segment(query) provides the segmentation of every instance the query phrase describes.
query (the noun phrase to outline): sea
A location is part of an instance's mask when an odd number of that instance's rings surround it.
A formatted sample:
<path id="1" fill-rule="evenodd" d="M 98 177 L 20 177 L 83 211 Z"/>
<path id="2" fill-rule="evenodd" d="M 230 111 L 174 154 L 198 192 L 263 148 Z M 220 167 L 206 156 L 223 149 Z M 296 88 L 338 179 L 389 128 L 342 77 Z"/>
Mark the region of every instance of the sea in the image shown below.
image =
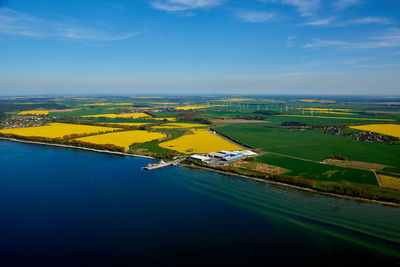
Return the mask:
<path id="1" fill-rule="evenodd" d="M 382 266 L 400 264 L 400 208 L 381 204 L 334 197 L 278 185 L 255 181 L 204 170 L 173 166 L 146 172 L 142 167 L 155 160 L 74 149 L 0 140 L 0 266 L 251 266 L 301 265 L 320 266 L 343 266 L 378 263 Z"/>

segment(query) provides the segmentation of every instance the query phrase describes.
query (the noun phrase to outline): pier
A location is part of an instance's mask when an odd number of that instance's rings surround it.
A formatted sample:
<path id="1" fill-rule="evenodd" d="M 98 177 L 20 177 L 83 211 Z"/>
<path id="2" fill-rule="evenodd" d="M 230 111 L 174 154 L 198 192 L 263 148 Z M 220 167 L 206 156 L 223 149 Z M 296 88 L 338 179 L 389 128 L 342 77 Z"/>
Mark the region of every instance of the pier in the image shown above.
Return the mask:
<path id="1" fill-rule="evenodd" d="M 143 169 L 148 170 L 152 170 L 168 166 L 172 165 L 176 165 L 180 163 L 181 162 L 187 158 L 185 157 L 180 157 L 182 158 L 174 159 L 176 160 L 166 162 L 162 160 L 157 163 L 152 163 L 148 164 L 145 168 L 144 166 Z"/>

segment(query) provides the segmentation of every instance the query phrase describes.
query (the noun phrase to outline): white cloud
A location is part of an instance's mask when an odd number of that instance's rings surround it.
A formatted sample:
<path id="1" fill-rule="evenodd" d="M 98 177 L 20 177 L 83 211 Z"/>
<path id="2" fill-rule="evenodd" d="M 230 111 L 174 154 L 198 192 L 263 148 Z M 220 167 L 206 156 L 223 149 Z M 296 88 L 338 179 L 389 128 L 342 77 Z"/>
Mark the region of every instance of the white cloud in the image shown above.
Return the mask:
<path id="1" fill-rule="evenodd" d="M 273 19 L 274 18 L 274 14 L 272 13 L 257 11 L 251 10 L 243 10 L 236 12 L 236 16 L 242 20 L 247 22 L 256 23 L 260 23 L 269 21 Z"/>
<path id="2" fill-rule="evenodd" d="M 288 48 L 289 48 L 293 47 L 294 43 L 294 39 L 297 37 L 293 36 L 289 36 L 286 41 L 286 44 Z"/>
<path id="3" fill-rule="evenodd" d="M 336 40 L 327 40 L 315 39 L 314 42 L 304 45 L 303 48 L 311 48 L 334 47 L 338 47 L 342 49 L 347 49 L 351 48 L 356 49 L 366 49 L 387 48 L 400 47 L 400 29 L 394 28 L 386 33 L 381 35 L 371 37 L 364 41 L 358 42 L 352 42 Z"/>
<path id="4" fill-rule="evenodd" d="M 345 20 L 338 20 L 337 18 L 333 17 L 328 17 L 330 18 L 325 18 L 309 21 L 301 24 L 301 26 L 310 26 L 331 27 L 338 27 L 353 26 L 371 24 L 380 24 L 385 25 L 392 24 L 392 21 L 390 19 L 382 17 L 368 17 L 360 18 Z"/>
<path id="5" fill-rule="evenodd" d="M 76 24 L 51 21 L 34 17 L 27 14 L 6 8 L 0 8 L 0 34 L 32 37 L 35 38 L 56 37 L 61 38 L 81 40 L 102 41 L 108 42 L 122 40 L 130 38 L 138 34 L 138 32 L 120 33 L 116 34 L 107 32 L 97 29 L 88 27 L 84 27 Z"/>
<path id="6" fill-rule="evenodd" d="M 300 15 L 306 17 L 306 16 L 310 16 L 319 8 L 321 1 L 319 0 L 260 0 L 258 1 L 269 3 L 276 3 L 294 6 L 297 10 Z"/>
<path id="7" fill-rule="evenodd" d="M 215 7 L 222 4 L 222 0 L 158 0 L 156 1 L 152 1 L 151 4 L 154 8 L 165 11 L 170 12 L 176 12 L 192 10 L 204 8 L 208 8 Z"/>
<path id="8" fill-rule="evenodd" d="M 338 10 L 342 10 L 347 8 L 353 5 L 359 4 L 360 2 L 360 0 L 338 0 L 333 3 L 333 8 L 338 11 Z"/>
<path id="9" fill-rule="evenodd" d="M 363 17 L 365 18 L 361 18 L 344 21 L 342 24 L 338 24 L 342 26 L 352 25 L 356 25 L 373 24 L 392 24 L 391 20 L 387 18 L 379 17 Z"/>
<path id="10" fill-rule="evenodd" d="M 329 18 L 325 18 L 311 21 L 306 22 L 300 25 L 307 26 L 324 26 L 329 25 L 337 18 L 330 17 Z"/>

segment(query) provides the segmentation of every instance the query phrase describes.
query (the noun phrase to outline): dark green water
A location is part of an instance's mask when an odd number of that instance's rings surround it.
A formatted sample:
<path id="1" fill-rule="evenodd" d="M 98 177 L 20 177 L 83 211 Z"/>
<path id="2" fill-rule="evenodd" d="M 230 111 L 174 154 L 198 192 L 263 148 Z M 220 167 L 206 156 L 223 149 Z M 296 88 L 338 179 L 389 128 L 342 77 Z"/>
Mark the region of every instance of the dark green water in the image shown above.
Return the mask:
<path id="1" fill-rule="evenodd" d="M 259 266 L 275 264 L 298 264 L 338 266 L 363 263 L 398 264 L 400 257 L 400 209 L 378 204 L 356 202 L 252 181 L 201 170 L 173 167 L 147 172 L 139 168 L 149 163 L 147 159 L 125 157 L 78 150 L 0 141 L 0 265 L 43 266 L 82 265 L 101 266 L 186 265 L 208 265 L 217 263 L 225 265 Z"/>

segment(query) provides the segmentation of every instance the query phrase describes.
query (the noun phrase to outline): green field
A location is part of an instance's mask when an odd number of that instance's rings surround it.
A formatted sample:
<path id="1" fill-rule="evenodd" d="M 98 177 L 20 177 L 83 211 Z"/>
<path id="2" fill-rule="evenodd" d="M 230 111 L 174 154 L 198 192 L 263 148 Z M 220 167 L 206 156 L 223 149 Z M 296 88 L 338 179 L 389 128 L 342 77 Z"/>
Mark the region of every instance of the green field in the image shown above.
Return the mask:
<path id="1" fill-rule="evenodd" d="M 356 183 L 362 183 L 367 184 L 378 185 L 378 183 L 373 172 L 369 171 L 352 169 L 311 162 L 271 154 L 267 154 L 259 157 L 257 159 L 258 162 L 266 163 L 272 165 L 279 166 L 291 170 L 284 175 L 298 176 L 304 178 L 313 180 L 326 181 L 338 182 L 343 181 L 348 181 Z"/>
<path id="2" fill-rule="evenodd" d="M 326 134 L 318 130 L 307 130 L 303 131 L 274 128 L 270 128 L 263 126 L 255 126 L 239 124 L 232 124 L 216 128 L 217 131 L 243 144 L 246 144 L 254 148 L 316 161 L 321 161 L 331 156 L 338 155 L 344 156 L 349 160 L 376 163 L 394 167 L 392 168 L 386 168 L 387 171 L 400 172 L 400 146 L 396 145 L 389 145 L 378 143 L 369 143 L 357 141 L 349 137 Z"/>

